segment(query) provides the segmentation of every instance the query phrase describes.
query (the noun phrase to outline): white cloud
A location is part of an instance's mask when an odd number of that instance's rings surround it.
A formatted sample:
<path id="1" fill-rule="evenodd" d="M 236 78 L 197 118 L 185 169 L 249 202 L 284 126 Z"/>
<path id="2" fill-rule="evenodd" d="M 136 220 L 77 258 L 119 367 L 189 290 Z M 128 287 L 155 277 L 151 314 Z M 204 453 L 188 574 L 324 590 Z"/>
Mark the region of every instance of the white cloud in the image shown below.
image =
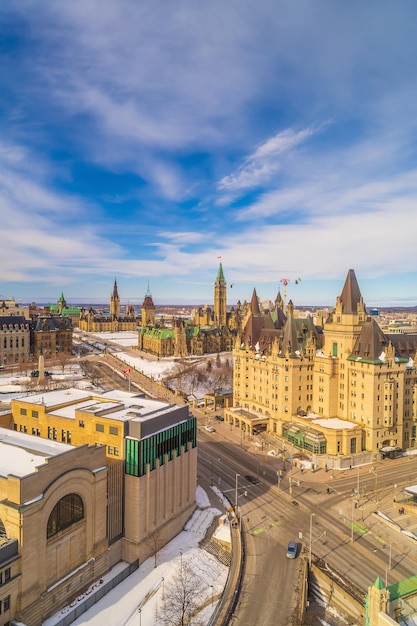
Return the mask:
<path id="1" fill-rule="evenodd" d="M 217 184 L 220 191 L 240 191 L 255 187 L 267 183 L 272 176 L 282 167 L 282 157 L 316 133 L 317 129 L 310 128 L 296 132 L 291 129 L 287 129 L 278 133 L 259 146 L 252 155 L 248 156 L 236 172 L 225 177 Z"/>

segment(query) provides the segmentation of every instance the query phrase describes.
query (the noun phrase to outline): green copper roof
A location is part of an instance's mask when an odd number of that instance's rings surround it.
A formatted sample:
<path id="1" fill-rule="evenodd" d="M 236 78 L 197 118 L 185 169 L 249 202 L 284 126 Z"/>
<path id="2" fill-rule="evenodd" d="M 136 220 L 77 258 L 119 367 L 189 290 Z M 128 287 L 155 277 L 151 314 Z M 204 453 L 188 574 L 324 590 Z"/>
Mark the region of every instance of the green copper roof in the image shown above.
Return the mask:
<path id="1" fill-rule="evenodd" d="M 225 280 L 223 272 L 222 263 L 220 262 L 217 276 L 216 280 L 219 281 L 223 281 Z"/>
<path id="2" fill-rule="evenodd" d="M 417 575 L 415 575 L 396 583 L 395 583 L 387 587 L 389 592 L 391 601 L 417 592 Z"/>
<path id="3" fill-rule="evenodd" d="M 68 315 L 79 315 L 80 313 L 80 308 L 79 308 L 75 306 L 70 306 L 72 307 L 67 307 L 62 309 L 61 313 L 63 316 Z M 52 311 L 57 311 L 58 313 L 59 309 L 57 304 L 48 304 L 48 308 Z"/>
<path id="4" fill-rule="evenodd" d="M 376 588 L 381 590 L 385 588 L 385 585 L 384 585 L 382 580 L 380 576 L 378 576 L 373 586 Z"/>

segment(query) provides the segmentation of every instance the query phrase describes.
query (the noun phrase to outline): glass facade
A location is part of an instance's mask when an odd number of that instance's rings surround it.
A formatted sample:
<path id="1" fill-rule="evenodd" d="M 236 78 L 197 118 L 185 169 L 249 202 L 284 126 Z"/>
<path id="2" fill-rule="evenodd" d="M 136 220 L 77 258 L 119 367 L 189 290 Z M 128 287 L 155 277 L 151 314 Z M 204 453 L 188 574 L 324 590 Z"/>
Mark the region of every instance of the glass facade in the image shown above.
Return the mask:
<path id="1" fill-rule="evenodd" d="M 196 419 L 192 418 L 184 422 L 145 438 L 141 440 L 126 438 L 125 443 L 126 448 L 125 453 L 125 473 L 134 476 L 141 476 L 145 474 L 148 464 L 151 471 L 155 469 L 157 459 L 162 466 L 167 455 L 169 461 L 173 458 L 174 450 L 179 456 L 181 453 L 181 448 L 184 447 L 184 452 L 188 452 L 189 444 L 193 449 L 196 445 Z"/>

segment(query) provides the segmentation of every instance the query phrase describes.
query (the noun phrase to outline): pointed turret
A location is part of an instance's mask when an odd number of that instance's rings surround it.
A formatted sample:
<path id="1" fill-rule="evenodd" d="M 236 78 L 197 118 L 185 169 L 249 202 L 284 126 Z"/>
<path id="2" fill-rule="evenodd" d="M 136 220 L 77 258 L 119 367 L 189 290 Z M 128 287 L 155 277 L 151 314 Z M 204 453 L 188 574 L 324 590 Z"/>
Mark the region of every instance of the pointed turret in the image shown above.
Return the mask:
<path id="1" fill-rule="evenodd" d="M 361 333 L 357 339 L 352 352 L 352 356 L 355 360 L 359 358 L 373 362 L 384 360 L 384 355 L 386 352 L 390 343 L 388 337 L 383 332 L 374 319 L 371 318 L 370 321 L 366 322 L 363 327 Z"/>
<path id="2" fill-rule="evenodd" d="M 67 306 L 63 292 L 62 291 L 58 300 L 58 312 L 62 314 L 63 308 L 64 310 Z"/>
<path id="3" fill-rule="evenodd" d="M 348 272 L 342 292 L 340 296 L 340 301 L 342 304 L 342 312 L 345 314 L 356 314 L 360 312 L 360 306 L 363 306 L 363 300 L 354 270 L 351 268 Z"/>
<path id="4" fill-rule="evenodd" d="M 120 314 L 120 300 L 118 292 L 116 277 L 115 279 L 113 289 L 110 299 L 110 315 L 112 319 L 113 319 L 117 318 Z"/>
<path id="5" fill-rule="evenodd" d="M 155 323 L 155 308 L 149 286 L 149 280 L 148 283 L 148 288 L 142 306 L 142 327 L 154 327 Z"/>
<path id="6" fill-rule="evenodd" d="M 220 261 L 219 266 L 218 273 L 216 279 L 218 281 L 223 281 L 225 280 L 223 272 L 222 264 Z"/>
<path id="7" fill-rule="evenodd" d="M 251 300 L 250 307 L 251 314 L 256 316 L 260 316 L 261 314 L 258 297 L 257 296 L 256 289 L 254 288 Z"/>
<path id="8" fill-rule="evenodd" d="M 220 328 L 226 325 L 227 319 L 227 289 L 222 266 L 222 263 L 220 262 L 214 288 L 214 320 L 216 325 Z"/>
<path id="9" fill-rule="evenodd" d="M 249 347 L 254 347 L 259 341 L 262 329 L 265 327 L 265 321 L 260 310 L 256 289 L 254 289 L 250 305 L 250 310 L 242 335 L 242 342 Z"/>
<path id="10" fill-rule="evenodd" d="M 116 278 L 115 278 L 113 290 L 113 294 L 112 294 L 115 299 L 119 298 L 118 291 L 117 283 Z"/>

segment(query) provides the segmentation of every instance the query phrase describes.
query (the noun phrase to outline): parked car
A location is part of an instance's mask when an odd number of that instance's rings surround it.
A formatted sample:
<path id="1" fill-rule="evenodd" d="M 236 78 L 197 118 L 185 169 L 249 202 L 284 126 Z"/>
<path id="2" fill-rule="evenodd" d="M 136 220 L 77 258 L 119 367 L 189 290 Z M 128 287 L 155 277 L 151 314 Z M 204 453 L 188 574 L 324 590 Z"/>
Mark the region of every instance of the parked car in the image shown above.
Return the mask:
<path id="1" fill-rule="evenodd" d="M 251 475 L 247 475 L 245 476 L 246 480 L 247 480 L 253 484 L 258 484 L 258 480 L 255 476 Z"/>
<path id="2" fill-rule="evenodd" d="M 215 418 L 218 421 L 224 422 L 222 421 L 224 421 L 224 417 L 220 415 L 216 415 Z"/>
<path id="3" fill-rule="evenodd" d="M 204 427 L 206 431 L 211 433 L 216 432 L 214 428 L 212 426 L 208 426 L 208 425 Z"/>
<path id="4" fill-rule="evenodd" d="M 297 551 L 298 547 L 297 543 L 293 541 L 290 541 L 288 545 L 286 554 L 287 558 L 294 559 L 295 559 L 297 555 Z"/>

